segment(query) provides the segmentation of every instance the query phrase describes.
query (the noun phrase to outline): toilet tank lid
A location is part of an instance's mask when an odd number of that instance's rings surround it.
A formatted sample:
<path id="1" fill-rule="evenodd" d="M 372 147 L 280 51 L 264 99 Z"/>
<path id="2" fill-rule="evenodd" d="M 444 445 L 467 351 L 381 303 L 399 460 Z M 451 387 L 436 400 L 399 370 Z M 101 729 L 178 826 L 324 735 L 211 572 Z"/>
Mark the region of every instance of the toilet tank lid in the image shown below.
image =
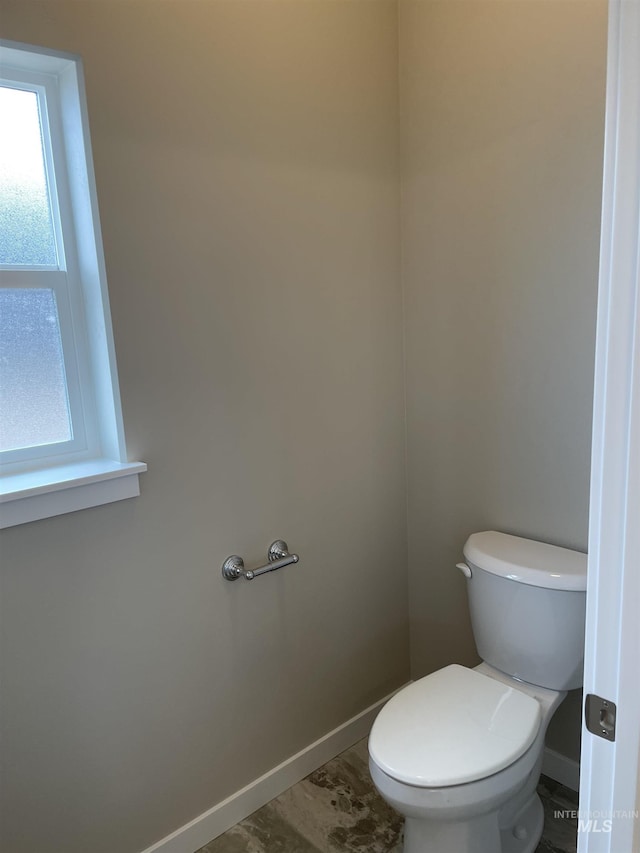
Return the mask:
<path id="1" fill-rule="evenodd" d="M 586 591 L 587 569 L 587 555 L 577 551 L 494 531 L 486 531 L 472 534 L 468 539 L 463 550 L 464 555 L 468 562 L 485 571 L 529 585 L 551 589 L 570 591 Z"/>

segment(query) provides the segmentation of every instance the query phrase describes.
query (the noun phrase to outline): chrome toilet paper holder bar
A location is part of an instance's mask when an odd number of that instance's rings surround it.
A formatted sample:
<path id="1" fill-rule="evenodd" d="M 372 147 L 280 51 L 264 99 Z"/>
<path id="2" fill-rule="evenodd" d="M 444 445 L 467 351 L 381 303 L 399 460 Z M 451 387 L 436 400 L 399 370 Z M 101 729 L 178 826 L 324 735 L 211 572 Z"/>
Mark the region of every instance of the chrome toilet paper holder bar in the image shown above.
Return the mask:
<path id="1" fill-rule="evenodd" d="M 270 546 L 267 554 L 269 563 L 254 569 L 248 570 L 244 568 L 244 560 L 239 555 L 232 555 L 227 558 L 222 565 L 222 575 L 226 580 L 234 581 L 243 576 L 247 580 L 252 580 L 259 575 L 276 570 L 299 561 L 299 555 L 289 553 L 287 543 L 283 540 L 276 540 Z"/>

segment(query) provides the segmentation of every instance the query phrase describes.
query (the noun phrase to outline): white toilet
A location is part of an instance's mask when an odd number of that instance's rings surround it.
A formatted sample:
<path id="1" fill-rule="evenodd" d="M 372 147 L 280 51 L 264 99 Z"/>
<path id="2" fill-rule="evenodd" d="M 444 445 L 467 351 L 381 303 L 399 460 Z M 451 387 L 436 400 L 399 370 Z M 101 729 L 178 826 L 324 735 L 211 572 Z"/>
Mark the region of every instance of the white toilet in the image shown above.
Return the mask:
<path id="1" fill-rule="evenodd" d="M 382 708 L 369 737 L 370 773 L 382 797 L 405 817 L 404 853 L 533 853 L 543 829 L 543 807 L 536 792 L 548 722 L 568 690 L 582 685 L 587 558 L 585 554 L 489 530 L 471 535 L 464 546 L 465 563 L 457 564 L 466 576 L 473 632 L 482 663 L 474 669 L 450 665 L 403 688 Z"/>

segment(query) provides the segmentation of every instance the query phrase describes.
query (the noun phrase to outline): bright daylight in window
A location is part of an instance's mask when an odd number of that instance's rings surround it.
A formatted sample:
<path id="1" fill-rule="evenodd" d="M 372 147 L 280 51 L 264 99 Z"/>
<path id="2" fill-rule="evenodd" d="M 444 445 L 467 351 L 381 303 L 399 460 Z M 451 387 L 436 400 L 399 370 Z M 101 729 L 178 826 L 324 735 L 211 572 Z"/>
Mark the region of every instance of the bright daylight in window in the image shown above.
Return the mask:
<path id="1" fill-rule="evenodd" d="M 0 292 L 0 409 L 1 415 L 0 450 L 4 451 L 70 441 L 72 432 L 55 290 L 48 288 L 13 288 L 4 286 Z M 58 268 L 49 188 L 47 184 L 37 92 L 3 86 L 0 90 L 0 199 L 0 264 Z"/>
<path id="2" fill-rule="evenodd" d="M 0 40 L 0 526 L 4 527 L 139 495 L 138 474 L 147 469 L 143 463 L 127 462 L 96 197 L 80 61 L 76 57 Z"/>

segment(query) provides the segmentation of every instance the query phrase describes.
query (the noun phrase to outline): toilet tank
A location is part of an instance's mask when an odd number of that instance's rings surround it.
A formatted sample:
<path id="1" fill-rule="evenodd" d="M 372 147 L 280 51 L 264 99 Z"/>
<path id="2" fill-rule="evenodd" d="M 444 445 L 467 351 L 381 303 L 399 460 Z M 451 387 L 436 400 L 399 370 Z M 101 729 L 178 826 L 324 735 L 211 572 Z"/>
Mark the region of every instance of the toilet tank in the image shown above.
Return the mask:
<path id="1" fill-rule="evenodd" d="M 500 671 L 532 684 L 555 690 L 569 690 L 582 686 L 583 669 L 587 558 L 583 553 L 493 531 L 471 534 L 464 547 L 464 556 L 470 570 L 467 585 L 473 632 L 478 652 L 483 660 Z"/>

